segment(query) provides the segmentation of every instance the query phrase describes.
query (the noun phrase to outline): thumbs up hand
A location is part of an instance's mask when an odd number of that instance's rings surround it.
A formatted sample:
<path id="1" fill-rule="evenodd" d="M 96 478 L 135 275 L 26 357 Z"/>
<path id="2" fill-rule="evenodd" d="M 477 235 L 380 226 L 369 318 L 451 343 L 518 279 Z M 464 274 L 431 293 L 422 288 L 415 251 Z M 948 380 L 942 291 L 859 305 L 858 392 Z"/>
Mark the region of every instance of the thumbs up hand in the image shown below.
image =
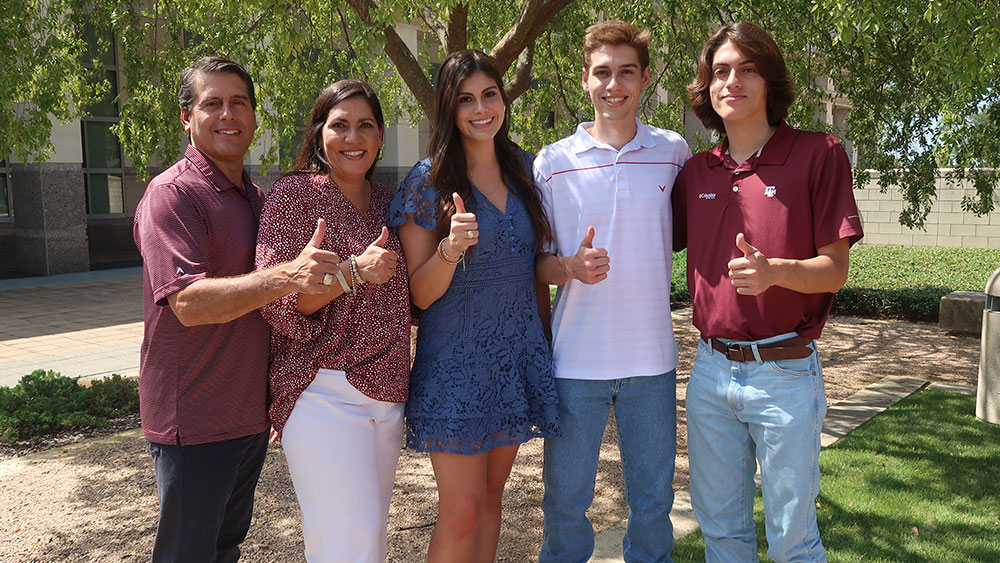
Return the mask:
<path id="1" fill-rule="evenodd" d="M 317 222 L 317 226 L 310 240 L 295 259 L 287 263 L 288 269 L 288 276 L 298 292 L 313 294 L 326 293 L 330 291 L 330 284 L 323 283 L 327 274 L 335 275 L 339 267 L 340 257 L 334 252 L 320 249 L 326 233 L 326 221 L 321 217 Z"/>
<path id="2" fill-rule="evenodd" d="M 595 234 L 594 226 L 589 226 L 576 254 L 570 258 L 567 264 L 567 268 L 571 277 L 576 279 L 585 284 L 595 284 L 607 278 L 607 273 L 610 269 L 610 262 L 607 249 L 601 248 L 593 248 L 593 241 Z"/>
<path id="3" fill-rule="evenodd" d="M 395 271 L 398 261 L 398 254 L 384 247 L 389 238 L 389 232 L 387 227 L 383 226 L 380 234 L 356 260 L 358 272 L 363 281 L 378 284 L 384 283 L 390 279 Z"/>
<path id="4" fill-rule="evenodd" d="M 742 252 L 743 256 L 728 261 L 729 275 L 732 284 L 740 295 L 759 295 L 765 291 L 774 284 L 770 262 L 766 256 L 755 247 L 748 243 L 743 233 L 738 233 L 736 237 L 736 246 Z"/>
<path id="5" fill-rule="evenodd" d="M 449 235 L 445 241 L 447 255 L 456 257 L 478 242 L 479 236 L 478 224 L 474 213 L 467 212 L 463 199 L 458 193 L 452 193 L 456 213 L 452 215 Z"/>

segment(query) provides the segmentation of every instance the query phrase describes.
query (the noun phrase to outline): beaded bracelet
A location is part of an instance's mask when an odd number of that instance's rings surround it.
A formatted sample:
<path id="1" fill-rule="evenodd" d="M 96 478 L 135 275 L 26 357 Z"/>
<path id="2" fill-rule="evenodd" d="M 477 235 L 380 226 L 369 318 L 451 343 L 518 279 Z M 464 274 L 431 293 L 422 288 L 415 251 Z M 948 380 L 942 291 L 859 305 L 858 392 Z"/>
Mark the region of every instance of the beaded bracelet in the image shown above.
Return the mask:
<path id="1" fill-rule="evenodd" d="M 463 272 L 465 269 L 465 251 L 462 251 L 458 257 L 453 259 L 448 256 L 445 252 L 443 248 L 443 243 L 445 242 L 445 238 L 440 240 L 437 250 L 440 257 L 445 263 L 451 265 L 455 265 L 461 262 L 463 267 Z"/>
<path id="2" fill-rule="evenodd" d="M 361 277 L 358 271 L 357 263 L 356 259 L 357 259 L 356 255 L 351 255 L 349 261 L 350 259 L 350 266 L 352 281 L 352 286 L 354 291 L 356 291 L 356 288 L 366 282 L 361 278 Z"/>

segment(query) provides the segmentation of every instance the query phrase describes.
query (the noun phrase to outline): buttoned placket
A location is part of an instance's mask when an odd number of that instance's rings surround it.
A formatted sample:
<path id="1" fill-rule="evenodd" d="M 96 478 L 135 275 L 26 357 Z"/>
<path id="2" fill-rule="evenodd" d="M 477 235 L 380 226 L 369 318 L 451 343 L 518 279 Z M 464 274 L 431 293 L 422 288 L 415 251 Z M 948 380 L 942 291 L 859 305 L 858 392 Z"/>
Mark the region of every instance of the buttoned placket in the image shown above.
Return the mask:
<path id="1" fill-rule="evenodd" d="M 513 211 L 510 200 L 508 202 L 507 209 L 507 213 L 504 214 L 504 223 L 506 226 L 506 239 L 508 252 L 513 255 L 516 251 L 515 245 L 516 239 L 514 228 Z"/>
<path id="2" fill-rule="evenodd" d="M 730 182 L 731 186 L 729 197 L 731 204 L 739 206 L 741 200 L 740 193 L 742 189 L 743 180 L 754 172 L 757 167 L 757 157 L 752 157 L 742 164 L 737 165 L 727 152 L 724 156 L 725 166 L 731 170 L 730 176 L 731 180 Z"/>
<path id="3" fill-rule="evenodd" d="M 618 150 L 615 156 L 614 172 L 616 197 L 622 199 L 629 197 L 630 193 L 630 183 L 628 180 L 626 172 L 626 166 L 621 163 L 622 160 L 627 160 L 626 155 L 637 150 L 642 146 L 634 139 L 628 143 L 619 151 Z"/>

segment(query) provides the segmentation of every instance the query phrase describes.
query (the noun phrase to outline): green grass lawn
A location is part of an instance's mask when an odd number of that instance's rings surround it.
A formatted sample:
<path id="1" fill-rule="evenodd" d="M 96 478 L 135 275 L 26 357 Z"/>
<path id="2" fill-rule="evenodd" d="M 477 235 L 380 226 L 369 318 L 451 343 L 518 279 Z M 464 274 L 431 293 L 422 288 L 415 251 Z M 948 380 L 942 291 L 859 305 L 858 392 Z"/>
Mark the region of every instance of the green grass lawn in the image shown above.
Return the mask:
<path id="1" fill-rule="evenodd" d="M 817 499 L 819 527 L 830 562 L 1000 562 L 1000 426 L 975 419 L 975 397 L 928 390 L 909 397 L 821 453 L 821 496 Z M 704 561 L 704 541 L 699 531 L 679 541 L 672 555 L 675 561 Z M 762 507 L 759 495 L 754 506 L 761 560 L 766 562 Z"/>

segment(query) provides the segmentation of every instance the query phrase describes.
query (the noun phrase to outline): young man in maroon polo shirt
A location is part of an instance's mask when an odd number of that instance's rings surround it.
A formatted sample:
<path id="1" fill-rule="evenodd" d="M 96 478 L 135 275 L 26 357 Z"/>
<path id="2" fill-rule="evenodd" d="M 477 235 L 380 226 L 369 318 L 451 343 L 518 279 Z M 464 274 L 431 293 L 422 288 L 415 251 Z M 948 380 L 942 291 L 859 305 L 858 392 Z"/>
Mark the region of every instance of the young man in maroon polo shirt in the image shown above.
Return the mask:
<path id="1" fill-rule="evenodd" d="M 333 253 L 316 249 L 326 229 L 322 219 L 311 241 L 295 260 L 265 270 L 253 271 L 257 228 L 264 195 L 242 168 L 256 128 L 256 101 L 252 79 L 240 65 L 222 57 L 204 57 L 182 73 L 179 91 L 180 117 L 191 139 L 183 158 L 151 181 L 136 211 L 133 237 L 143 257 L 144 338 L 141 349 L 140 406 L 143 428 L 154 461 L 160 507 L 153 561 L 236 561 L 250 524 L 254 491 L 266 452 L 269 424 L 266 411 L 269 328 L 256 309 L 291 292 L 320 293 L 328 291 L 340 259 Z"/>
<path id="2" fill-rule="evenodd" d="M 795 130 L 783 122 L 795 94 L 782 55 L 772 38 L 757 26 L 744 22 L 722 28 L 706 42 L 695 79 L 688 88 L 693 110 L 706 126 L 724 135 L 723 143 L 688 160 L 674 187 L 675 250 L 687 248 L 688 283 L 694 309 L 693 322 L 702 334 L 686 394 L 692 504 L 706 540 L 707 562 L 757 561 L 753 513 L 756 464 L 760 464 L 769 557 L 775 561 L 827 561 L 816 523 L 815 499 L 819 492 L 820 431 L 826 408 L 821 369 L 814 340 L 820 336 L 836 292 L 847 279 L 850 246 L 863 236 L 853 193 L 850 163 L 840 143 L 831 135 Z"/>

